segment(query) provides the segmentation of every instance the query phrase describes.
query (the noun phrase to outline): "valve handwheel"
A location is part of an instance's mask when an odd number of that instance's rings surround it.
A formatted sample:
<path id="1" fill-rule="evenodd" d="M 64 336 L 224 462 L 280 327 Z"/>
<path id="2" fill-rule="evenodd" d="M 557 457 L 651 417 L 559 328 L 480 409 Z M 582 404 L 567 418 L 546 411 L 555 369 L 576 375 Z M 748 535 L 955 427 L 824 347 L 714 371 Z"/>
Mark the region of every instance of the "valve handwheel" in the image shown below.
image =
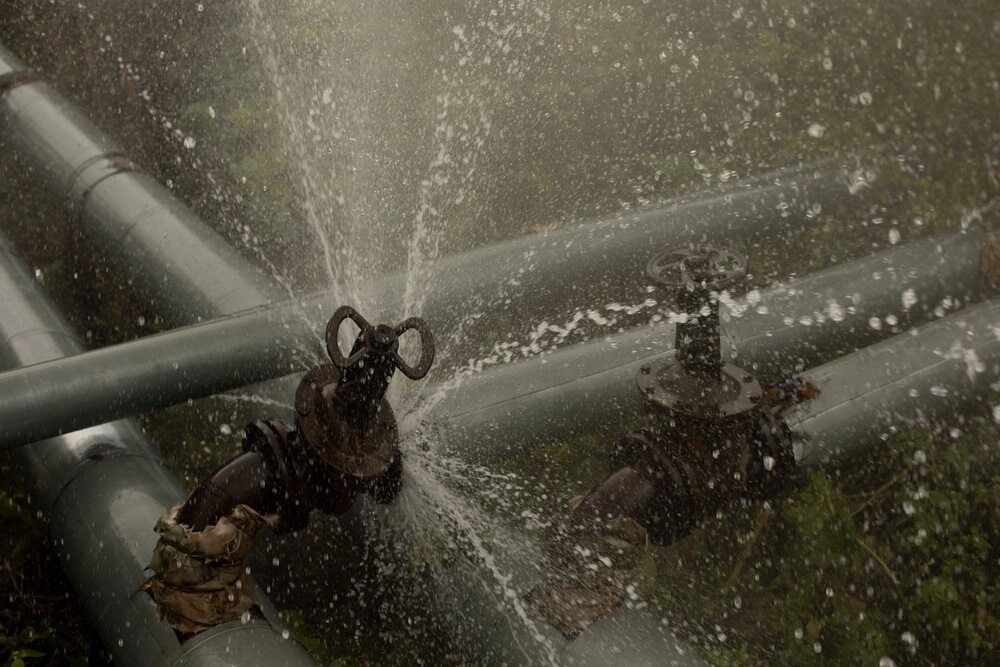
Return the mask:
<path id="1" fill-rule="evenodd" d="M 721 291 L 735 286 L 739 280 L 746 276 L 748 263 L 745 255 L 734 250 L 711 245 L 693 245 L 686 248 L 666 250 L 654 256 L 648 263 L 646 269 L 647 275 L 657 284 L 674 292 L 685 290 L 700 290 Z"/>
<path id="2" fill-rule="evenodd" d="M 426 376 L 432 366 L 435 354 L 433 334 L 424 320 L 418 317 L 410 317 L 394 327 L 383 325 L 373 326 L 352 307 L 344 305 L 337 309 L 329 321 L 326 330 L 326 344 L 328 353 L 334 365 L 341 370 L 355 366 L 373 352 L 388 354 L 392 360 L 394 366 L 408 378 L 418 380 Z M 398 353 L 398 340 L 405 332 L 413 330 L 421 337 L 421 356 L 416 366 L 409 365 Z M 357 339 L 349 355 L 345 357 L 339 346 L 338 339 L 340 328 L 346 319 L 353 321 L 360 329 Z"/>

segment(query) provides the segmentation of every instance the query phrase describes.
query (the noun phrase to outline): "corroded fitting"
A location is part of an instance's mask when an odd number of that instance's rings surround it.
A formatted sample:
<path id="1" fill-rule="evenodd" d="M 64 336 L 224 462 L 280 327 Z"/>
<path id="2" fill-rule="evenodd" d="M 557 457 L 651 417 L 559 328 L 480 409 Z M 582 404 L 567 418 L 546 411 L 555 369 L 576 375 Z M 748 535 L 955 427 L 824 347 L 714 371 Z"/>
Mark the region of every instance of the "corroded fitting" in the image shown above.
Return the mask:
<path id="1" fill-rule="evenodd" d="M 434 340 L 424 321 L 413 317 L 394 327 L 368 324 L 352 307 L 339 307 L 327 325 L 327 341 L 331 362 L 309 370 L 300 382 L 295 395 L 295 428 L 273 419 L 255 422 L 245 428 L 242 454 L 223 465 L 201 483 L 183 504 L 171 510 L 156 526 L 160 536 L 150 567 L 155 575 L 146 583 L 163 616 L 181 633 L 195 633 L 250 612 L 256 602 L 239 565 L 252 548 L 257 529 L 266 524 L 284 532 L 305 528 L 312 510 L 339 515 L 350 509 L 359 493 L 369 493 L 379 502 L 391 502 L 398 493 L 403 475 L 397 423 L 385 394 L 396 369 L 413 380 L 425 377 L 434 359 Z M 412 329 L 421 337 L 421 356 L 416 365 L 409 365 L 399 354 L 399 337 Z M 337 344 L 340 326 L 348 318 L 361 328 L 349 355 L 344 355 Z"/>

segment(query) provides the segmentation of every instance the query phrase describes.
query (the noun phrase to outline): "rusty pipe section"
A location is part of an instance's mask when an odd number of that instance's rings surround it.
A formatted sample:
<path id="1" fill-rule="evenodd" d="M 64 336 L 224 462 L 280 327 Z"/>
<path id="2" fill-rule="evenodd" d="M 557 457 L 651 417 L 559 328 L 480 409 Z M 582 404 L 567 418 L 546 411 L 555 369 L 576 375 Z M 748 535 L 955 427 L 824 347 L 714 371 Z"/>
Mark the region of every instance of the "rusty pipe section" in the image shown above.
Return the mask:
<path id="1" fill-rule="evenodd" d="M 733 421 L 742 415 L 721 403 L 706 411 L 703 383 L 681 386 L 697 393 L 666 403 L 646 395 L 661 423 L 624 437 L 609 449 L 611 475 L 573 504 L 567 517 L 550 528 L 539 582 L 526 597 L 536 610 L 569 639 L 616 611 L 623 600 L 623 583 L 614 571 L 596 577 L 590 568 L 594 554 L 605 563 L 624 563 L 647 539 L 664 545 L 689 533 L 705 516 L 743 498 L 769 498 L 779 493 L 795 465 L 818 466 L 833 458 L 878 445 L 899 430 L 914 428 L 954 432 L 968 414 L 988 414 L 1000 395 L 1000 334 L 1000 300 L 993 299 L 969 307 L 949 316 L 805 372 L 804 378 L 792 383 L 779 383 L 741 411 L 748 419 Z M 676 369 L 683 361 L 675 357 L 649 379 L 640 372 L 639 389 L 653 382 L 662 391 L 677 391 Z"/>
<path id="2" fill-rule="evenodd" d="M 312 368 L 301 380 L 296 391 L 294 427 L 273 419 L 249 424 L 243 438 L 244 452 L 222 466 L 197 487 L 184 503 L 171 509 L 156 525 L 161 536 L 154 551 L 149 589 L 161 612 L 178 632 L 196 634 L 244 617 L 255 605 L 243 564 L 253 551 L 258 531 L 268 524 L 285 533 L 306 528 L 313 509 L 343 517 L 354 505 L 359 495 L 366 492 L 382 504 L 394 501 L 402 482 L 402 456 L 396 419 L 384 395 L 396 370 L 413 380 L 424 378 L 433 363 L 434 345 L 430 330 L 420 318 L 411 318 L 394 327 L 386 325 L 371 326 L 353 307 L 343 306 L 335 312 L 326 329 L 330 362 Z M 399 353 L 399 338 L 409 331 L 418 332 L 422 354 L 416 364 L 407 363 Z M 342 354 L 338 342 L 342 322 L 351 319 L 361 328 L 348 355 Z"/>
<path id="3" fill-rule="evenodd" d="M 292 426 L 273 419 L 247 425 L 243 439 L 244 453 L 225 464 L 197 488 L 180 509 L 177 520 L 199 532 L 243 503 L 263 515 L 274 515 L 280 529 L 297 530 L 306 524 L 312 508 L 339 515 L 350 509 L 359 493 L 368 492 L 382 502 L 389 502 L 396 496 L 401 479 L 401 456 L 397 423 L 391 406 L 385 398 L 389 383 L 397 370 L 410 379 L 420 380 L 429 372 L 435 353 L 432 332 L 420 318 L 411 318 L 394 327 L 369 324 L 352 306 L 342 306 L 332 315 L 325 334 L 331 363 L 318 364 L 302 377 L 295 393 L 295 420 Z M 412 366 L 399 355 L 399 338 L 411 329 L 420 335 L 421 358 Z M 337 341 L 342 322 L 351 318 L 360 328 L 349 355 L 342 354 Z"/>
<path id="4" fill-rule="evenodd" d="M 120 665 L 148 664 L 237 665 L 252 663 L 303 665 L 312 663 L 298 642 L 281 638 L 282 625 L 264 600 L 267 618 L 218 628 L 192 643 L 181 644 L 171 627 L 158 619 L 153 600 L 140 589 L 148 575 L 145 570 L 157 536 L 151 529 L 164 510 L 184 497 L 184 489 L 162 462 L 158 449 L 132 420 L 121 420 L 66 434 L 15 449 L 14 456 L 38 508 L 47 514 L 52 544 L 58 549 L 64 568 L 109 652 Z M 84 348 L 5 238 L 0 234 L 0 364 L 7 369 L 81 353 Z"/>
<path id="5" fill-rule="evenodd" d="M 156 302 L 168 305 L 164 314 L 178 322 L 190 322 L 267 303 L 281 295 L 269 277 L 241 257 L 230 244 L 209 228 L 168 190 L 126 157 L 124 149 L 87 119 L 80 110 L 0 44 L 0 127 L 17 153 L 40 174 L 108 254 L 125 264 L 136 281 Z M 160 267 L 154 273 L 146 270 L 151 264 Z"/>

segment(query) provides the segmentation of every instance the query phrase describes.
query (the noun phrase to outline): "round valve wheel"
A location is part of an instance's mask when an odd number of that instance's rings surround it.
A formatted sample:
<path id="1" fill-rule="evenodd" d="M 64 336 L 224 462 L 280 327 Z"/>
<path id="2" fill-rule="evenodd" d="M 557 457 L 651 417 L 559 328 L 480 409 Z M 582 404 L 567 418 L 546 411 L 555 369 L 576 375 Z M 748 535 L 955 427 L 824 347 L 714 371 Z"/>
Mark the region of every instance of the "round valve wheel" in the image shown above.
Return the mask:
<path id="1" fill-rule="evenodd" d="M 686 248 L 669 249 L 656 255 L 648 262 L 646 270 L 648 276 L 657 284 L 673 292 L 697 289 L 716 291 L 721 291 L 732 287 L 747 274 L 747 259 L 745 255 L 730 249 L 709 245 L 694 245 Z"/>
<path id="2" fill-rule="evenodd" d="M 416 380 L 422 379 L 430 370 L 435 354 L 434 340 L 431 331 L 422 318 L 410 317 L 394 327 L 383 325 L 374 326 L 369 323 L 351 306 L 342 306 L 336 310 L 328 323 L 326 331 L 326 343 L 328 353 L 334 365 L 341 370 L 354 366 L 371 354 L 384 354 L 390 357 L 394 366 L 408 378 Z M 398 353 L 398 338 L 411 329 L 420 336 L 421 346 L 421 357 L 415 366 L 407 363 Z M 348 357 L 342 353 L 338 343 L 338 337 L 342 323 L 349 318 L 359 327 L 356 348 Z"/>

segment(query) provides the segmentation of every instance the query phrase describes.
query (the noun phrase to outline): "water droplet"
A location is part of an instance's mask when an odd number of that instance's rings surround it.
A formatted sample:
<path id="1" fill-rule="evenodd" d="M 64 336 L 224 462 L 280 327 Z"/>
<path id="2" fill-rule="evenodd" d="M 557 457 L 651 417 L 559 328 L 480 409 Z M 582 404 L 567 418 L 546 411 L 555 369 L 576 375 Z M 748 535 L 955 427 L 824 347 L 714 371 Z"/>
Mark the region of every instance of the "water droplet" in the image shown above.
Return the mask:
<path id="1" fill-rule="evenodd" d="M 770 471 L 774 470 L 775 463 L 775 459 L 770 456 L 763 456 L 763 465 L 765 470 Z"/>
<path id="2" fill-rule="evenodd" d="M 287 629 L 283 629 L 281 633 L 282 639 L 286 640 L 290 638 L 290 633 L 288 629 L 286 628 Z"/>
<path id="3" fill-rule="evenodd" d="M 833 69 L 833 60 L 829 57 L 824 57 L 822 61 L 822 66 L 824 70 L 829 71 Z"/>
<path id="4" fill-rule="evenodd" d="M 191 136 L 187 136 L 183 141 L 183 146 L 188 149 L 193 149 L 196 145 L 196 140 Z"/>
<path id="5" fill-rule="evenodd" d="M 224 435 L 232 435 L 232 429 L 229 424 L 224 423 L 219 426 L 220 433 Z"/>
<path id="6" fill-rule="evenodd" d="M 896 244 L 900 242 L 901 236 L 900 232 L 895 228 L 890 228 L 888 235 L 888 239 L 890 244 Z"/>
<path id="7" fill-rule="evenodd" d="M 915 514 L 916 510 L 912 502 L 908 501 L 904 501 L 902 505 L 903 512 L 908 516 Z"/>
<path id="8" fill-rule="evenodd" d="M 879 659 L 878 667 L 897 667 L 895 661 L 891 658 L 887 656 L 884 656 Z"/>
<path id="9" fill-rule="evenodd" d="M 843 321 L 845 316 L 843 307 L 833 299 L 828 304 L 827 313 L 831 320 L 835 322 L 839 322 Z"/>
<path id="10" fill-rule="evenodd" d="M 876 316 L 872 316 L 869 320 L 868 324 L 871 329 L 876 330 L 881 330 L 882 326 L 882 322 L 880 318 Z"/>
<path id="11" fill-rule="evenodd" d="M 213 106 L 209 106 L 208 109 L 208 113 L 211 118 L 216 118 L 216 111 Z"/>
<path id="12" fill-rule="evenodd" d="M 809 127 L 807 131 L 808 135 L 813 138 L 821 138 L 824 136 L 826 129 L 822 124 L 816 123 L 812 123 Z"/>
<path id="13" fill-rule="evenodd" d="M 858 100 L 862 106 L 870 106 L 873 100 L 871 93 L 867 91 L 859 93 Z"/>

